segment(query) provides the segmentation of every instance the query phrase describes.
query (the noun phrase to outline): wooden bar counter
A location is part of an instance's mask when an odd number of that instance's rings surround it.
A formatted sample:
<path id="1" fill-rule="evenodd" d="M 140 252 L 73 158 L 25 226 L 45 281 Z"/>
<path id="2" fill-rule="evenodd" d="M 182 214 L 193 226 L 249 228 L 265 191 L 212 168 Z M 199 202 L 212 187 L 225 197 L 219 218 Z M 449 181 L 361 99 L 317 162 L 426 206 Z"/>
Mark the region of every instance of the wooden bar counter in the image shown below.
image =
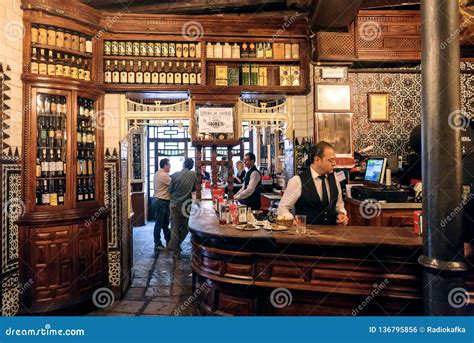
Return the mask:
<path id="1" fill-rule="evenodd" d="M 349 226 L 308 226 L 306 235 L 298 234 L 293 229 L 278 232 L 261 229 L 254 231 L 241 231 L 230 225 L 220 226 L 210 202 L 195 202 L 189 225 L 192 235 L 193 253 L 192 257 L 193 283 L 199 314 L 205 315 L 422 315 L 421 286 L 421 269 L 416 260 L 421 253 L 421 239 L 406 228 Z"/>

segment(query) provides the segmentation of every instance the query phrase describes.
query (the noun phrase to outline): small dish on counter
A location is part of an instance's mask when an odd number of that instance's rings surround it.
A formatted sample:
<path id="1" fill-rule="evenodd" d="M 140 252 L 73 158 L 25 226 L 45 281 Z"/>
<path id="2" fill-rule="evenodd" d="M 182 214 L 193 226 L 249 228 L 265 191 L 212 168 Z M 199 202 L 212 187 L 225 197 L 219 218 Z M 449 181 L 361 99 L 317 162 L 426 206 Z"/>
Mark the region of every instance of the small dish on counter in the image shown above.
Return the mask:
<path id="1" fill-rule="evenodd" d="M 264 229 L 271 231 L 285 231 L 290 229 L 286 226 L 274 224 L 270 224 L 263 227 L 266 228 Z"/>
<path id="2" fill-rule="evenodd" d="M 236 225 L 235 227 L 239 230 L 248 231 L 252 231 L 259 230 L 260 228 L 251 224 L 243 224 L 241 225 Z"/>

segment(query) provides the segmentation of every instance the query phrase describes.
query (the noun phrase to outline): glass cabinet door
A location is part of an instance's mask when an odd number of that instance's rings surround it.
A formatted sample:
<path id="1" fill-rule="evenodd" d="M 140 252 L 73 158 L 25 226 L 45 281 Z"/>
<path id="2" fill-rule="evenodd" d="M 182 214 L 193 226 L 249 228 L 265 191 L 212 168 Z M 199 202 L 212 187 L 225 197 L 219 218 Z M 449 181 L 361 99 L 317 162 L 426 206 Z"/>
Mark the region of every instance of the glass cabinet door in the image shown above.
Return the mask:
<path id="1" fill-rule="evenodd" d="M 68 190 L 66 188 L 66 174 L 67 170 L 66 166 L 67 138 L 66 130 L 67 122 L 67 96 L 36 92 L 36 122 L 37 126 L 36 163 L 36 207 L 57 206 L 61 206 L 65 204 L 66 194 Z"/>
<path id="2" fill-rule="evenodd" d="M 77 112 L 76 141 L 77 146 L 76 173 L 76 203 L 82 203 L 96 200 L 96 116 L 96 101 L 93 99 L 77 96 Z"/>

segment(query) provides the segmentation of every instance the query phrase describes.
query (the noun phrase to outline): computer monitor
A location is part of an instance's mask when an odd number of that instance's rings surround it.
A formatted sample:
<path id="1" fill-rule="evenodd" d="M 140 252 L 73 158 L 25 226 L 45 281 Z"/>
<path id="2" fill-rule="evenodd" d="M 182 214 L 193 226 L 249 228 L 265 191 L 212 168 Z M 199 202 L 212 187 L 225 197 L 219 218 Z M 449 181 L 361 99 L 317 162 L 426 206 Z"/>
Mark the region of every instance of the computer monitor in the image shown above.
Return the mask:
<path id="1" fill-rule="evenodd" d="M 387 158 L 374 158 L 376 157 L 367 159 L 366 171 L 364 177 L 364 181 L 370 183 L 379 183 L 379 184 L 383 183 L 387 162 Z"/>

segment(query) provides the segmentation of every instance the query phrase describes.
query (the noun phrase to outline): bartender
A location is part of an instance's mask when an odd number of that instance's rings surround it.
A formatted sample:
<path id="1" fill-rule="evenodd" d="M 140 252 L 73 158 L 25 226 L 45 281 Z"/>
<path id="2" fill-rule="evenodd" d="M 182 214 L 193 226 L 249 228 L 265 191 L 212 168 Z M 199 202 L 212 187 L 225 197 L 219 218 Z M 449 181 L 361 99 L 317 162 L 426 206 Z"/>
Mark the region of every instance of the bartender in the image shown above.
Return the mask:
<path id="1" fill-rule="evenodd" d="M 260 210 L 261 205 L 260 201 L 261 187 L 261 175 L 255 166 L 255 162 L 256 158 L 254 154 L 249 152 L 244 155 L 244 163 L 246 168 L 248 169 L 244 179 L 244 183 L 242 188 L 235 194 L 234 199 L 245 205 L 249 206 L 253 210 Z"/>
<path id="2" fill-rule="evenodd" d="M 347 213 L 344 207 L 340 185 L 333 172 L 335 165 L 335 150 L 332 145 L 321 140 L 310 148 L 310 168 L 289 180 L 288 185 L 280 202 L 277 212 L 278 216 L 291 217 L 290 209 L 294 208 L 297 215 L 306 215 L 307 224 L 318 225 L 348 225 L 348 220 Z"/>

